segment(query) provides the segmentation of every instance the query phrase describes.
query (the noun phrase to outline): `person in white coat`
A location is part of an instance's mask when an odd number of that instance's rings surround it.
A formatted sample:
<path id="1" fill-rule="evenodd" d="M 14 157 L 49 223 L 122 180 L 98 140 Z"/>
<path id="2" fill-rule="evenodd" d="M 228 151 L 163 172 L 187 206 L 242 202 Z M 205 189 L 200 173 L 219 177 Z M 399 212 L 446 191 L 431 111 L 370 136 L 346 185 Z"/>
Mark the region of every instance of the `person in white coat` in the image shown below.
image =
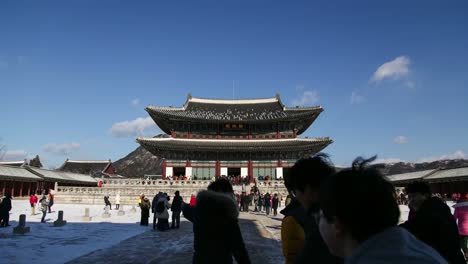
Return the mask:
<path id="1" fill-rule="evenodd" d="M 118 192 L 115 197 L 115 202 L 116 208 L 114 209 L 118 210 L 120 206 L 120 193 Z"/>

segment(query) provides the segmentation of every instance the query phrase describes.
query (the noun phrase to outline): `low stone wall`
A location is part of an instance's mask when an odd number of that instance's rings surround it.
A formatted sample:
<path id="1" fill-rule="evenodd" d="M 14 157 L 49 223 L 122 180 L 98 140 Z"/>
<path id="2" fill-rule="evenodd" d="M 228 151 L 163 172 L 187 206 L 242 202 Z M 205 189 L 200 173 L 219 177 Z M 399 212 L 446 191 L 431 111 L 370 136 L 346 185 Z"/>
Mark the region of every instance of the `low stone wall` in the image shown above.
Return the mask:
<path id="1" fill-rule="evenodd" d="M 189 202 L 191 194 L 195 194 L 202 190 L 206 190 L 211 181 L 182 181 L 160 180 L 124 179 L 104 179 L 102 187 L 78 187 L 58 186 L 55 196 L 55 202 L 60 203 L 85 204 L 104 204 L 104 196 L 109 194 L 111 203 L 114 204 L 116 194 L 120 192 L 120 197 L 121 205 L 137 205 L 139 195 L 144 194 L 151 199 L 160 191 L 167 193 L 172 197 L 177 189 L 185 202 Z M 263 181 L 256 184 L 262 194 L 268 192 L 272 194 L 276 193 L 281 194 L 285 198 L 288 194 L 283 181 Z M 236 193 L 240 193 L 244 190 L 249 192 L 253 184 L 233 186 Z"/>

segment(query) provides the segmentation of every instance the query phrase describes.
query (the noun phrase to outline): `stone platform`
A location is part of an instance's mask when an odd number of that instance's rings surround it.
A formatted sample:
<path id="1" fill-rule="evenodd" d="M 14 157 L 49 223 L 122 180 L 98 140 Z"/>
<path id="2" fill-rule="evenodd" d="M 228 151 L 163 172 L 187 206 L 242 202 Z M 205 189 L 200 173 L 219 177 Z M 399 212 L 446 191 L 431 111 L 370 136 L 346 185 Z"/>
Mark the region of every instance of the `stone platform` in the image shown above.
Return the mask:
<path id="1" fill-rule="evenodd" d="M 103 196 L 110 195 L 110 200 L 113 205 L 116 193 L 120 193 L 121 201 L 120 205 L 136 205 L 139 195 L 143 193 L 151 198 L 160 191 L 168 193 L 172 197 L 177 189 L 185 202 L 189 202 L 191 194 L 195 194 L 202 190 L 206 190 L 211 181 L 205 180 L 182 181 L 164 180 L 123 179 L 122 179 L 104 179 L 103 187 L 76 187 L 58 186 L 56 192 L 55 201 L 61 203 L 84 204 L 104 204 Z M 284 181 L 263 181 L 256 184 L 262 193 L 278 193 L 285 199 L 287 191 L 284 185 Z M 241 185 L 233 186 L 235 191 L 240 194 L 244 190 L 249 192 L 253 184 Z"/>

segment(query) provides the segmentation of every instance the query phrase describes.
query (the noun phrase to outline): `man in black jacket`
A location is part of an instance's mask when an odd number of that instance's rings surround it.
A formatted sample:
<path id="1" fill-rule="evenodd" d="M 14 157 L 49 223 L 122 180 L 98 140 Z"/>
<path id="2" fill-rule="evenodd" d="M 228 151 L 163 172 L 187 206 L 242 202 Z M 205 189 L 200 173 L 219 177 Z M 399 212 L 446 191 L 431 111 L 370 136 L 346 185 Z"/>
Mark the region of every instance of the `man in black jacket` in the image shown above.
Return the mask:
<path id="1" fill-rule="evenodd" d="M 233 263 L 232 259 L 233 255 L 238 264 L 250 264 L 249 256 L 244 243 L 238 222 L 238 212 L 233 190 L 232 185 L 225 178 L 220 178 L 208 186 L 208 191 L 201 191 L 197 196 L 195 208 L 184 204 L 183 209 L 184 217 L 193 223 L 194 241 L 194 248 L 193 263 L 195 264 L 204 263 L 202 264 L 219 263 L 228 264 Z"/>
<path id="2" fill-rule="evenodd" d="M 332 255 L 327 246 L 320 235 L 316 218 L 319 213 L 319 192 L 322 182 L 329 177 L 333 175 L 335 171 L 333 166 L 327 155 L 323 154 L 319 154 L 312 157 L 302 159 L 296 162 L 292 168 L 289 176 L 285 178 L 285 185 L 303 206 L 306 212 L 306 217 L 304 223 L 305 240 L 303 249 L 296 258 L 294 263 L 321 263 L 328 264 L 343 263 L 342 259 Z"/>
<path id="3" fill-rule="evenodd" d="M 419 239 L 432 247 L 450 263 L 455 264 L 467 264 L 461 250 L 457 225 L 449 207 L 438 197 L 431 197 L 431 193 L 429 185 L 424 182 L 415 182 L 408 185 L 406 189 L 410 209 L 415 213 L 414 217 L 400 225 L 409 231 Z"/>
<path id="4" fill-rule="evenodd" d="M 172 217 L 172 222 L 171 227 L 172 229 L 177 228 L 179 228 L 180 224 L 180 216 L 182 208 L 183 200 L 183 199 L 180 195 L 179 191 L 177 190 L 173 199 L 173 201 L 171 205 Z"/>
<path id="5" fill-rule="evenodd" d="M 6 193 L 5 196 L 0 204 L 0 227 L 5 227 L 10 226 L 9 223 L 9 211 L 10 211 L 12 207 L 11 202 L 11 195 L 10 193 Z"/>

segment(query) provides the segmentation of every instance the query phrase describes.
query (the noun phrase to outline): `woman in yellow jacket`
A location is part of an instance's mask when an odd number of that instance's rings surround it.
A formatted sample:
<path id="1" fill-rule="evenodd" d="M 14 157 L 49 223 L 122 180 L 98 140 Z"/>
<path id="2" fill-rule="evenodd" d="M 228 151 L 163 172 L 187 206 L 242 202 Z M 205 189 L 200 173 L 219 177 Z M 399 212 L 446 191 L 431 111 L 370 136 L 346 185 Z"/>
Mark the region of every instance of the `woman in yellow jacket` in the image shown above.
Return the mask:
<path id="1" fill-rule="evenodd" d="M 284 209 L 279 213 L 285 215 L 282 221 L 281 229 L 282 249 L 283 255 L 285 256 L 286 264 L 290 264 L 294 263 L 295 258 L 301 251 L 304 245 L 305 238 L 304 227 L 306 216 L 306 212 L 296 199 L 293 198 L 290 204 Z"/>

